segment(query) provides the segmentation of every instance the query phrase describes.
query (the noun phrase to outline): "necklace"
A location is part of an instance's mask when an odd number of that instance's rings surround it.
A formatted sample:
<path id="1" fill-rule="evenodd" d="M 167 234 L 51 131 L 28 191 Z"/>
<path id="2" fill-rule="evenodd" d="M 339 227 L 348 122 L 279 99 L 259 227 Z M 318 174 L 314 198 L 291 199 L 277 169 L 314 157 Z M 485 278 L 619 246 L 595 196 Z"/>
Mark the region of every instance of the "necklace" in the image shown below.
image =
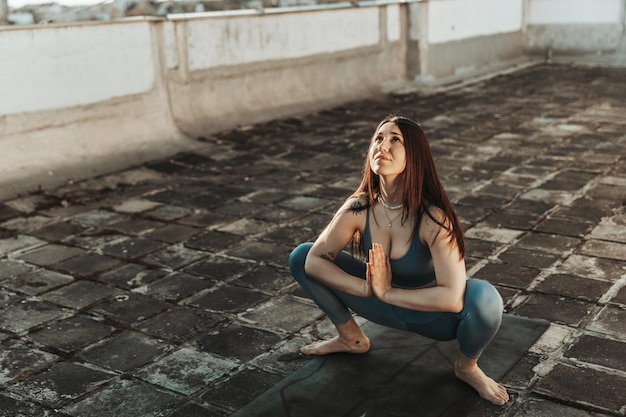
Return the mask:
<path id="1" fill-rule="evenodd" d="M 386 209 L 393 210 L 397 210 L 402 208 L 403 206 L 403 204 L 401 204 L 393 206 L 387 204 L 384 200 L 381 195 L 378 196 L 378 200 Z"/>
<path id="2" fill-rule="evenodd" d="M 388 225 L 387 223 L 388 228 L 390 228 L 392 227 L 392 223 L 402 215 L 402 213 L 397 214 L 392 220 L 387 212 L 387 207 L 384 203 L 383 205 L 383 209 L 388 221 Z M 382 204 L 382 201 L 381 202 Z"/>

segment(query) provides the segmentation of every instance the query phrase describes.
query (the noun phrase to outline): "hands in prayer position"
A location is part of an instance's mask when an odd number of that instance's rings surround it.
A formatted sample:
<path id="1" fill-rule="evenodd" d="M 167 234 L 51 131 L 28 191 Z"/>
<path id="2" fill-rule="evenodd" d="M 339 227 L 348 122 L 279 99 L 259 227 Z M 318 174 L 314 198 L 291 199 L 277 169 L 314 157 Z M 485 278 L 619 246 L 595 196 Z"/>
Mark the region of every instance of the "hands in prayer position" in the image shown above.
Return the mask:
<path id="1" fill-rule="evenodd" d="M 372 247 L 369 251 L 369 261 L 366 268 L 366 279 L 370 294 L 382 299 L 387 291 L 391 288 L 392 275 L 390 261 L 384 250 L 382 245 L 378 243 L 373 243 Z"/>

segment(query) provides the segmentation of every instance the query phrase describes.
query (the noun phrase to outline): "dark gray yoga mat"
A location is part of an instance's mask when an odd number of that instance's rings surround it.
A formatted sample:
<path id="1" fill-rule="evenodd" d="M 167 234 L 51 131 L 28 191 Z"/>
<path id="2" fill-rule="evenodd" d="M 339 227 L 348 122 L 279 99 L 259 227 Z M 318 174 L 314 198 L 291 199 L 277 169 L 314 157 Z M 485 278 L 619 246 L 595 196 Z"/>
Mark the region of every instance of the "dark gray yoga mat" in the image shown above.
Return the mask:
<path id="1" fill-rule="evenodd" d="M 372 348 L 367 354 L 359 355 L 341 353 L 315 358 L 236 412 L 231 417 L 414 417 L 459 417 L 471 410 L 479 401 L 483 401 L 474 390 L 454 376 L 453 363 L 458 351 L 456 341 L 438 342 L 410 333 L 367 323 L 363 328 L 370 339 Z M 504 315 L 501 328 L 481 357 L 479 364 L 486 373 L 496 380 L 501 379 L 519 360 L 548 327 L 550 322 L 508 315 Z"/>

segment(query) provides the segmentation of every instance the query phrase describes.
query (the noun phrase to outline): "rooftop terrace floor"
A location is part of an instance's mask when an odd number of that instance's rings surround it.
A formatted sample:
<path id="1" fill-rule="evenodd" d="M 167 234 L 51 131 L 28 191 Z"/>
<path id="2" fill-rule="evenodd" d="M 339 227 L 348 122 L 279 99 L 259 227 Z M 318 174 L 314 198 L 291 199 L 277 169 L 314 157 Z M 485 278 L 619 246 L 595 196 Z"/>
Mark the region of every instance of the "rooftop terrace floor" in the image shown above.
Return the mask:
<path id="1" fill-rule="evenodd" d="M 626 68 L 561 65 L 538 65 L 478 82 L 429 94 L 407 93 L 356 102 L 300 117 L 279 120 L 209 137 L 204 149 L 0 203 L 0 416 L 228 416 L 304 364 L 308 359 L 283 360 L 311 340 L 332 335 L 332 327 L 291 278 L 286 257 L 297 244 L 314 239 L 359 180 L 363 156 L 377 121 L 389 113 L 398 112 L 419 120 L 429 136 L 440 174 L 466 229 L 468 275 L 492 282 L 503 296 L 506 314 L 549 320 L 550 328 L 502 380 L 513 396 L 505 408 L 483 405 L 471 411 L 475 416 L 548 416 L 625 415 L 626 399 Z"/>

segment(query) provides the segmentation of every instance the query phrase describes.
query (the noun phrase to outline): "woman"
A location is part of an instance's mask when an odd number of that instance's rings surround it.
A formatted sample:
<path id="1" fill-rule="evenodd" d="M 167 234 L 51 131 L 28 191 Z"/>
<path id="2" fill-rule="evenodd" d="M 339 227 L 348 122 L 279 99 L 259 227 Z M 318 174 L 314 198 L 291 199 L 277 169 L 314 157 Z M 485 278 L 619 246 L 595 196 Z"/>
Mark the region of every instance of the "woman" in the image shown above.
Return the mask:
<path id="1" fill-rule="evenodd" d="M 464 258 L 465 250 L 461 225 L 438 177 L 426 135 L 417 123 L 402 116 L 389 116 L 380 122 L 373 136 L 365 162 L 363 179 L 355 193 L 349 197 L 314 243 L 303 243 L 291 253 L 289 261 L 292 274 L 334 324 L 338 334 L 332 339 L 315 342 L 301 349 L 302 354 L 321 355 L 337 352 L 366 353 L 370 347 L 370 341 L 355 321 L 350 310 L 371 321 L 385 326 L 414 332 L 436 340 L 458 340 L 460 351 L 454 365 L 455 375 L 475 389 L 481 397 L 497 405 L 504 405 L 510 399 L 505 388 L 484 374 L 477 364 L 479 356 L 496 333 L 501 323 L 503 306 L 501 297 L 492 285 L 484 281 L 466 278 Z M 365 257 L 366 262 L 343 250 L 350 241 L 353 249 Z"/>

